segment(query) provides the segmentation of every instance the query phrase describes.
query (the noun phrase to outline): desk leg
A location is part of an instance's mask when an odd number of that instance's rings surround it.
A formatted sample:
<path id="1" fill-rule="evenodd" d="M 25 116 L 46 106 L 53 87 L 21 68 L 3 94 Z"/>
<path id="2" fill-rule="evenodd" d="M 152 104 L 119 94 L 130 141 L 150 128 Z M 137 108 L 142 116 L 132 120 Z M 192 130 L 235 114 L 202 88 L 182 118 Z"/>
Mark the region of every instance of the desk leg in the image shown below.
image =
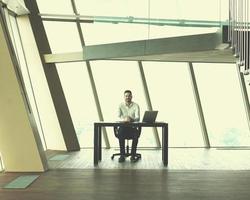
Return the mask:
<path id="1" fill-rule="evenodd" d="M 162 159 L 164 166 L 167 166 L 168 164 L 168 126 L 163 126 L 162 129 Z"/>
<path id="2" fill-rule="evenodd" d="M 99 150 L 98 149 L 99 145 L 98 144 L 99 139 L 98 138 L 99 133 L 98 129 L 99 125 L 98 127 L 95 123 L 94 126 L 94 165 L 98 165 L 98 160 L 99 160 L 98 156 L 99 158 L 98 154 Z"/>
<path id="3" fill-rule="evenodd" d="M 99 149 L 98 156 L 100 162 L 102 159 L 102 133 L 101 133 L 102 131 L 102 127 L 100 125 L 98 128 L 98 151 Z"/>

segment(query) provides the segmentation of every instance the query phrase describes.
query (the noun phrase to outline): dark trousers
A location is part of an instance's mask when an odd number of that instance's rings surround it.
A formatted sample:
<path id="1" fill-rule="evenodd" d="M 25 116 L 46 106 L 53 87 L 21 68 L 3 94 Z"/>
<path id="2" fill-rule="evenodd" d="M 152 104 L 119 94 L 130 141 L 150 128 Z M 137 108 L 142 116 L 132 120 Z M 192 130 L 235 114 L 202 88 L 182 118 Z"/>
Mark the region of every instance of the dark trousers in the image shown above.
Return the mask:
<path id="1" fill-rule="evenodd" d="M 118 130 L 118 134 L 117 136 L 119 140 L 120 150 L 121 155 L 125 155 L 125 140 L 128 139 L 132 139 L 132 148 L 131 152 L 132 156 L 135 156 L 136 154 L 137 147 L 138 141 L 139 135 L 140 137 L 140 132 L 137 128 L 129 127 L 120 127 Z"/>

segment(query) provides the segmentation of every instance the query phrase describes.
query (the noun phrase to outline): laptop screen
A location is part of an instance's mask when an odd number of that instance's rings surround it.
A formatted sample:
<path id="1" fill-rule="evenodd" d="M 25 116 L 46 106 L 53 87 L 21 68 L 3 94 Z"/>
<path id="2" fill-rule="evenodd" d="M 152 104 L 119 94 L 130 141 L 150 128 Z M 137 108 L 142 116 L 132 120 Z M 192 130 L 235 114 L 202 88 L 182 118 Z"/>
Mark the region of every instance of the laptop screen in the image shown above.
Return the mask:
<path id="1" fill-rule="evenodd" d="M 145 111 L 142 121 L 143 122 L 149 122 L 150 123 L 155 122 L 158 112 L 159 111 Z"/>

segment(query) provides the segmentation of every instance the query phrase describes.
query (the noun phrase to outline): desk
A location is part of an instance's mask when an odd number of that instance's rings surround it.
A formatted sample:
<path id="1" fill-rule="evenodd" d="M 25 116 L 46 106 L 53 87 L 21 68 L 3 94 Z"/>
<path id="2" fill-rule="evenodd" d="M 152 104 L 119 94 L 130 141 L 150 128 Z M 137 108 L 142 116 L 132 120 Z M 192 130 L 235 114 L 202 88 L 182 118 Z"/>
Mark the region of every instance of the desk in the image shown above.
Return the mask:
<path id="1" fill-rule="evenodd" d="M 102 157 L 102 135 L 101 133 L 102 127 L 113 127 L 117 126 L 130 127 L 161 127 L 162 129 L 162 161 L 165 167 L 166 166 L 168 165 L 168 124 L 163 122 L 156 122 L 152 123 L 138 122 L 131 123 L 117 122 L 95 122 L 94 125 L 94 164 L 95 166 L 98 165 L 98 162 L 101 161 Z"/>

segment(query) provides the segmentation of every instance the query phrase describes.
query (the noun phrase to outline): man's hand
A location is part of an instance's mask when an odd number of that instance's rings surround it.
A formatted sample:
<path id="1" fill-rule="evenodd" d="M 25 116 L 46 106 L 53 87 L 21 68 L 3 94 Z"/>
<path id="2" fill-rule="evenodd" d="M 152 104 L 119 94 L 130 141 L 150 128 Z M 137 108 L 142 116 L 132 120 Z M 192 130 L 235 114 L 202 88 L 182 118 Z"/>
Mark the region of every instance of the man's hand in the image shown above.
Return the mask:
<path id="1" fill-rule="evenodd" d="M 132 122 L 134 120 L 130 117 L 128 116 L 124 118 L 124 121 L 127 122 Z"/>

